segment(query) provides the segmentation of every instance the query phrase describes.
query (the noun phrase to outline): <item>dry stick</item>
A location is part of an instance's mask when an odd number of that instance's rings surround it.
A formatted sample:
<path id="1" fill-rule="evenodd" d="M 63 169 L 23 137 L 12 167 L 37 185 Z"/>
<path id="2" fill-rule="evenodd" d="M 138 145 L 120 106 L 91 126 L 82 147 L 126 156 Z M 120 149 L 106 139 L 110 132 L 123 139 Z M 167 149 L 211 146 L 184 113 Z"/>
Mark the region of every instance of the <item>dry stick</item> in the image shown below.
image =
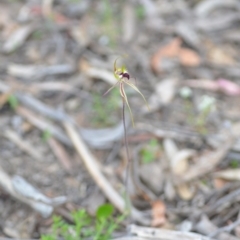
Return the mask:
<path id="1" fill-rule="evenodd" d="M 1 166 L 0 167 L 0 184 L 5 190 L 5 191 L 18 200 L 28 205 L 40 213 L 44 216 L 47 217 L 51 214 L 53 210 L 53 206 L 51 206 L 39 201 L 37 201 L 21 194 L 14 188 L 12 178 L 5 172 Z"/>
<path id="2" fill-rule="evenodd" d="M 88 171 L 95 181 L 96 183 L 105 194 L 106 196 L 109 200 L 120 212 L 124 213 L 125 209 L 125 204 L 124 200 L 121 196 L 112 186 L 99 169 L 97 161 L 93 155 L 91 153 L 72 124 L 72 123 L 68 122 L 64 122 L 64 125 L 69 136 L 72 141 L 73 144 L 85 165 Z M 141 212 L 134 208 L 131 208 L 131 216 L 136 220 L 140 222 L 145 225 L 151 224 L 149 220 L 144 218 Z"/>
<path id="3" fill-rule="evenodd" d="M 196 233 L 190 232 L 176 231 L 164 229 L 156 228 L 143 227 L 134 225 L 129 226 L 129 230 L 130 234 L 135 236 L 143 240 L 151 239 L 152 240 L 215 240 L 212 238 L 210 238 Z M 121 240 L 121 238 L 119 239 L 115 239 L 117 240 Z M 125 240 L 125 238 L 122 238 L 122 240 Z"/>
<path id="4" fill-rule="evenodd" d="M 214 237 L 223 232 L 230 232 L 239 225 L 240 225 L 240 219 L 236 220 L 236 221 L 229 225 L 218 229 L 212 233 L 207 236 L 211 237 Z"/>

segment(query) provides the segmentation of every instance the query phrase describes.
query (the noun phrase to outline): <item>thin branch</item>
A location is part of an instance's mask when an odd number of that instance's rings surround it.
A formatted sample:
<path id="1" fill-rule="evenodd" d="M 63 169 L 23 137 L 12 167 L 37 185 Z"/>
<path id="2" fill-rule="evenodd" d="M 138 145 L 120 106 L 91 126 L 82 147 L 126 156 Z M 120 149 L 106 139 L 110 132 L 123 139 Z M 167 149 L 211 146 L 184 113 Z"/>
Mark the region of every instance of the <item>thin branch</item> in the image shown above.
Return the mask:
<path id="1" fill-rule="evenodd" d="M 230 232 L 239 225 L 240 225 L 240 219 L 237 220 L 231 224 L 229 225 L 218 229 L 212 233 L 207 236 L 212 238 L 213 237 L 214 237 L 223 232 Z"/>

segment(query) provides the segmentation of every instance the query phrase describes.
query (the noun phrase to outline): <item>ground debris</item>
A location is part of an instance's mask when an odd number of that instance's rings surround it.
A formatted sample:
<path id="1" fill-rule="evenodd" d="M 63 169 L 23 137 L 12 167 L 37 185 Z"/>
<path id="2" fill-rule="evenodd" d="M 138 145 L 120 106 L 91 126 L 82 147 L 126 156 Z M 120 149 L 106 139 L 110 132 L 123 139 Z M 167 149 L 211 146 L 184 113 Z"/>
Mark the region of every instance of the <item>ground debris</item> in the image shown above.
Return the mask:
<path id="1" fill-rule="evenodd" d="M 175 240 L 180 239 L 237 239 L 239 235 L 239 205 L 240 133 L 239 129 L 240 115 L 239 101 L 240 93 L 239 47 L 240 37 L 238 26 L 240 21 L 240 6 L 238 0 L 183 0 L 169 1 L 165 0 L 115 1 L 64 1 L 42 0 L 12 1 L 2 0 L 0 4 L 1 13 L 0 18 L 0 171 L 1 188 L 0 195 L 0 235 L 4 237 L 25 238 L 40 238 L 41 234 L 49 232 L 53 211 L 72 223 L 71 211 L 84 208 L 94 216 L 98 206 L 109 201 L 121 212 L 125 212 L 125 189 L 129 190 L 133 223 L 161 228 L 157 230 L 134 226 L 130 227 L 127 239 L 154 238 Z M 122 153 L 124 149 L 124 129 L 122 119 L 121 94 L 126 93 L 137 127 L 132 127 L 126 110 L 126 127 L 130 159 L 129 186 L 126 186 L 126 173 L 127 157 Z M 138 88 L 148 101 L 150 111 L 140 100 Z M 119 90 L 120 76 L 126 78 L 125 84 Z M 105 96 L 104 94 L 110 87 L 111 91 Z M 49 217 L 44 219 L 39 213 Z"/>

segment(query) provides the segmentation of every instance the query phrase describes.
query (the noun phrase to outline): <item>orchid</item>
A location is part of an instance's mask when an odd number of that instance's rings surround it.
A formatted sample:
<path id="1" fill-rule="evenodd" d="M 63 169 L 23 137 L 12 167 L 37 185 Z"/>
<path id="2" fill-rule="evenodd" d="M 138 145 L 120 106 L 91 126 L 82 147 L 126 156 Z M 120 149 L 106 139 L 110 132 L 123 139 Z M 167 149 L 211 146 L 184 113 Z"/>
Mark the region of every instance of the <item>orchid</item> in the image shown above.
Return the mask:
<path id="1" fill-rule="evenodd" d="M 112 89 L 119 85 L 119 89 L 123 104 L 122 113 L 123 120 L 124 134 L 124 141 L 126 149 L 127 158 L 128 162 L 127 161 L 126 176 L 125 181 L 126 193 L 128 192 L 127 189 L 127 185 L 129 172 L 131 161 L 130 155 L 129 152 L 129 148 L 127 138 L 126 126 L 125 117 L 125 104 L 127 105 L 130 113 L 132 124 L 134 127 L 134 121 L 133 116 L 128 100 L 127 96 L 125 92 L 124 87 L 125 84 L 131 87 L 132 88 L 141 95 L 145 102 L 149 110 L 149 107 L 146 100 L 144 96 L 136 86 L 131 82 L 130 81 L 131 79 L 129 74 L 125 66 L 117 67 L 117 63 L 118 57 L 114 62 L 114 75 L 117 81 L 111 88 L 106 91 L 104 95 L 108 94 Z M 126 208 L 130 207 L 130 204 L 129 206 L 130 200 L 129 198 L 126 194 Z"/>
<path id="2" fill-rule="evenodd" d="M 115 84 L 109 89 L 105 92 L 104 96 L 109 93 L 112 89 L 119 85 L 120 94 L 123 100 L 123 107 L 125 102 L 127 104 L 130 114 L 133 127 L 134 125 L 134 121 L 132 111 L 129 104 L 127 96 L 124 89 L 124 84 L 128 85 L 141 95 L 147 106 L 149 110 L 149 108 L 148 104 L 144 96 L 136 86 L 131 82 L 129 81 L 131 80 L 130 75 L 127 71 L 126 67 L 125 66 L 117 67 L 117 63 L 118 57 L 114 62 L 114 75 L 117 81 L 117 83 Z"/>

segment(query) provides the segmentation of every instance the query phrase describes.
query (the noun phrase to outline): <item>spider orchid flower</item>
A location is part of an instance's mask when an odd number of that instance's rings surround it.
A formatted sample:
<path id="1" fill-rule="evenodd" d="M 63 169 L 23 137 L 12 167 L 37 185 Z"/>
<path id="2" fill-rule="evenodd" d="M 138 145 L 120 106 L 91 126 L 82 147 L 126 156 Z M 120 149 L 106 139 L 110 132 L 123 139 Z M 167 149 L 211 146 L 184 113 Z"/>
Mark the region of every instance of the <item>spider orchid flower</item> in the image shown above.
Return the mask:
<path id="1" fill-rule="evenodd" d="M 149 110 L 149 108 L 148 104 L 144 96 L 136 86 L 131 82 L 128 80 L 131 80 L 130 76 L 125 66 L 123 66 L 119 68 L 117 66 L 117 62 L 118 58 L 117 58 L 114 63 L 114 75 L 117 81 L 117 83 L 115 84 L 109 89 L 104 93 L 104 97 L 106 95 L 114 88 L 118 85 L 119 85 L 120 94 L 123 100 L 126 104 L 128 107 L 130 114 L 133 127 L 134 125 L 134 121 L 133 116 L 128 100 L 127 96 L 124 89 L 124 84 L 128 85 L 141 95 L 147 106 Z"/>

